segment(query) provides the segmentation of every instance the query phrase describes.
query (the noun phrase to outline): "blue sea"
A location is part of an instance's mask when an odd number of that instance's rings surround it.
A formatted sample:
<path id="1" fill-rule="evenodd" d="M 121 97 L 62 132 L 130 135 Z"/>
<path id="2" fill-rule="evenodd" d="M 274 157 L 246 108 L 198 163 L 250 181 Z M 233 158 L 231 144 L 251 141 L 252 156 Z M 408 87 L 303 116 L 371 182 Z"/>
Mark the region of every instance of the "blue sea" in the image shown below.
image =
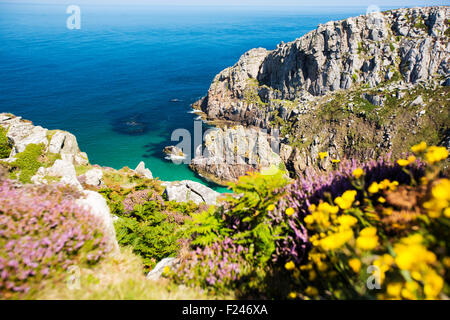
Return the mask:
<path id="1" fill-rule="evenodd" d="M 121 6 L 81 5 L 81 30 L 70 30 L 66 27 L 67 5 L 0 3 L 0 112 L 11 112 L 44 127 L 69 131 L 76 135 L 81 149 L 88 154 L 90 162 L 119 169 L 125 166 L 135 168 L 142 159 L 157 178 L 167 181 L 187 179 L 204 182 L 184 165 L 176 165 L 164 159 L 163 147 L 179 143 L 170 141 L 174 129 L 184 128 L 192 132 L 196 115 L 189 112 L 191 104 L 206 93 L 214 76 L 225 68 L 234 64 L 245 51 L 256 47 L 275 48 L 278 43 L 291 41 L 316 28 L 320 23 L 365 14 L 366 8 L 341 7 L 301 8 L 203 7 Z M 224 189 L 214 186 L 218 191 Z"/>

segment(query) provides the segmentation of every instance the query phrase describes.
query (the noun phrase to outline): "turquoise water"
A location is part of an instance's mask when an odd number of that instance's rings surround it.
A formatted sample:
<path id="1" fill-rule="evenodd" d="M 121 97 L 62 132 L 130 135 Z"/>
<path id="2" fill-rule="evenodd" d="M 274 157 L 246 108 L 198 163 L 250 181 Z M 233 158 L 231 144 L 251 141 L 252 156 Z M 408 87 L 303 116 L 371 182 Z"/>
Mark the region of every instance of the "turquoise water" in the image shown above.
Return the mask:
<path id="1" fill-rule="evenodd" d="M 156 177 L 168 181 L 187 179 L 204 182 L 184 165 L 176 165 L 164 159 L 163 147 L 179 143 L 170 141 L 173 129 L 184 128 L 192 132 L 195 116 L 189 113 L 191 104 L 206 93 L 214 76 L 223 69 L 234 64 L 245 51 L 255 47 L 275 48 L 280 41 L 291 41 L 312 30 L 320 23 L 365 13 L 365 8 L 356 8 L 284 9 L 271 9 L 207 7 L 171 7 L 81 6 L 81 30 L 66 29 L 66 5 L 0 4 L 0 112 L 10 112 L 31 120 L 36 124 L 52 129 L 63 129 L 75 134 L 82 150 L 88 153 L 90 162 L 119 169 L 124 166 L 135 168 L 143 159 Z M 139 126 L 129 126 L 133 121 Z M 180 102 L 169 102 L 177 98 Z"/>

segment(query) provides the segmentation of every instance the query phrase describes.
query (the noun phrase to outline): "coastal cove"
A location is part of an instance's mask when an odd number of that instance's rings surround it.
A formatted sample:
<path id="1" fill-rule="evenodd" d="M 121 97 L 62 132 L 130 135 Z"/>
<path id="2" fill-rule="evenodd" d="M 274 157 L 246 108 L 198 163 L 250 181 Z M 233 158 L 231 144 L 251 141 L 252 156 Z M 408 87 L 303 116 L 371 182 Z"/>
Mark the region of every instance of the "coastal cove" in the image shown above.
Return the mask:
<path id="1" fill-rule="evenodd" d="M 163 148 L 179 142 L 170 142 L 172 131 L 181 127 L 192 132 L 196 115 L 191 113 L 190 105 L 205 94 L 214 76 L 226 67 L 234 64 L 244 52 L 255 47 L 274 49 L 279 42 L 294 40 L 323 23 L 365 13 L 366 8 L 325 8 L 290 11 L 285 8 L 268 11 L 251 8 L 224 8 L 220 10 L 204 7 L 187 8 L 177 7 L 104 7 L 89 5 L 82 6 L 82 30 L 68 30 L 65 25 L 65 5 L 2 4 L 0 6 L 0 39 L 7 49 L 0 52 L 0 106 L 1 112 L 11 112 L 46 128 L 67 130 L 76 136 L 81 149 L 89 155 L 90 162 L 117 169 L 127 166 L 134 169 L 143 160 L 157 178 L 165 181 L 188 180 L 206 183 L 185 165 L 176 165 L 164 159 Z M 213 187 L 220 192 L 226 188 Z"/>

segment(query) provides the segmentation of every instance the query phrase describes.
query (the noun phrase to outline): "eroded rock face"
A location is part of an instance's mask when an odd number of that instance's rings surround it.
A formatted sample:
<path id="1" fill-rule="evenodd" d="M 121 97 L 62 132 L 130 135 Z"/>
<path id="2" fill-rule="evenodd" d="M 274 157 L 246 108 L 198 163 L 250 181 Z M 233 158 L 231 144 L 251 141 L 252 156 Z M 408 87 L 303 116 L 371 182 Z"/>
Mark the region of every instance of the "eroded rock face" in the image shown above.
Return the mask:
<path id="1" fill-rule="evenodd" d="M 187 202 L 192 201 L 197 204 L 205 203 L 209 205 L 215 205 L 218 197 L 221 194 L 199 183 L 193 181 L 185 180 L 186 181 L 172 182 L 164 182 L 163 184 L 166 188 L 164 193 L 169 201 L 183 202 Z"/>
<path id="2" fill-rule="evenodd" d="M 277 144 L 275 138 L 255 128 L 246 128 L 242 126 L 236 126 L 232 128 L 219 128 L 211 131 L 205 135 L 205 148 L 202 154 L 198 154 L 191 162 L 190 167 L 195 171 L 204 177 L 217 183 L 222 184 L 232 181 L 236 181 L 240 176 L 244 175 L 248 172 L 270 167 L 273 165 L 279 166 L 281 162 Z"/>
<path id="3" fill-rule="evenodd" d="M 293 112 L 300 113 L 304 103 L 324 94 L 341 89 L 347 89 L 363 84 L 372 88 L 387 80 L 401 77 L 405 83 L 416 84 L 427 80 L 431 77 L 449 77 L 449 56 L 450 46 L 446 32 L 448 26 L 445 21 L 450 18 L 449 7 L 426 7 L 424 8 L 400 9 L 377 14 L 366 15 L 328 23 L 321 25 L 315 30 L 292 42 L 279 45 L 276 50 L 253 49 L 243 55 L 235 66 L 226 69 L 216 76 L 205 98 L 197 102 L 194 107 L 203 111 L 209 120 L 229 120 L 264 128 L 268 127 L 275 111 L 285 121 Z M 284 100 L 285 104 L 278 101 Z"/>
<path id="4" fill-rule="evenodd" d="M 77 165 L 84 165 L 88 164 L 88 159 L 86 153 L 81 152 L 80 150 L 75 136 L 71 133 L 59 130 L 50 131 L 40 126 L 36 126 L 30 121 L 24 120 L 20 117 L 9 114 L 3 113 L 0 116 L 0 125 L 4 127 L 7 131 L 7 136 L 13 148 L 10 157 L 14 157 L 18 153 L 23 152 L 29 144 L 42 144 L 46 147 L 48 152 L 56 154 L 60 154 L 62 159 Z"/>

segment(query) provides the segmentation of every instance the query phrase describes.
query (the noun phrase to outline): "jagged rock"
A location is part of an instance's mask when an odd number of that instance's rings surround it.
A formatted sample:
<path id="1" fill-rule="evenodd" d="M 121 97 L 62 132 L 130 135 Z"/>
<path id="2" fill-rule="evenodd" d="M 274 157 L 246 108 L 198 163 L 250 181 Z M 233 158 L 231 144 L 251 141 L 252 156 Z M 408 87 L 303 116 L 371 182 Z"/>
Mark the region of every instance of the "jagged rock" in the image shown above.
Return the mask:
<path id="1" fill-rule="evenodd" d="M 53 136 L 50 142 L 49 149 L 48 151 L 51 153 L 55 153 L 56 154 L 60 153 L 65 141 L 66 137 L 66 135 L 61 131 L 57 131 Z"/>
<path id="2" fill-rule="evenodd" d="M 242 126 L 236 126 L 232 128 L 225 128 L 212 130 L 205 135 L 205 149 L 203 154 L 196 154 L 190 165 L 192 169 L 204 177 L 220 184 L 224 184 L 230 181 L 236 181 L 240 176 L 244 175 L 249 171 L 259 170 L 273 166 L 279 166 L 282 161 L 279 155 L 279 150 L 274 150 L 272 148 L 277 149 L 277 144 L 272 145 L 273 140 L 271 136 L 261 131 L 254 128 L 246 128 Z"/>
<path id="3" fill-rule="evenodd" d="M 39 126 L 34 126 L 32 122 L 23 119 L 10 114 L 2 113 L 0 116 L 0 125 L 4 127 L 7 131 L 7 136 L 13 148 L 10 157 L 14 157 L 18 153 L 23 152 L 29 144 L 42 144 L 46 147 L 48 152 L 57 154 L 61 154 L 61 158 L 66 161 L 79 165 L 88 165 L 88 160 L 87 155 L 79 150 L 78 144 L 75 136 L 65 131 L 57 130 L 55 131 L 49 143 L 49 130 L 46 129 Z"/>
<path id="4" fill-rule="evenodd" d="M 103 172 L 101 169 L 95 168 L 86 172 L 84 176 L 85 176 L 85 182 L 88 186 L 89 185 L 97 187 L 101 185 L 102 183 Z"/>
<path id="5" fill-rule="evenodd" d="M 186 159 L 186 155 L 183 153 L 182 149 L 175 146 L 168 146 L 164 148 L 163 152 L 167 155 L 166 159 L 170 160 L 176 163 L 180 163 L 184 160 Z"/>
<path id="6" fill-rule="evenodd" d="M 161 276 L 163 273 L 165 268 L 167 267 L 172 268 L 178 261 L 178 259 L 174 258 L 166 258 L 162 260 L 148 273 L 147 278 L 148 280 L 152 280 L 155 281 L 161 278 Z"/>
<path id="7" fill-rule="evenodd" d="M 254 49 L 244 54 L 234 66 L 226 69 L 216 76 L 206 97 L 194 104 L 195 108 L 201 109 L 209 120 L 228 120 L 264 128 L 269 127 L 272 109 L 279 99 L 287 101 L 301 101 L 305 93 L 318 97 L 340 89 L 347 89 L 367 83 L 372 89 L 385 80 L 390 80 L 398 73 L 407 84 L 417 84 L 435 76 L 449 76 L 448 36 L 444 36 L 447 29 L 446 21 L 450 18 L 448 6 L 392 10 L 374 15 L 364 15 L 339 21 L 334 21 L 321 25 L 315 30 L 292 42 L 280 45 L 274 50 Z M 422 20 L 425 28 L 417 28 L 413 25 Z M 382 101 L 374 101 L 376 105 L 382 105 Z"/>
<path id="8" fill-rule="evenodd" d="M 209 205 L 216 205 L 217 197 L 221 194 L 197 182 L 186 180 L 185 181 L 175 182 L 166 182 L 162 184 L 166 187 L 164 193 L 169 201 L 183 202 L 187 202 L 192 201 L 197 204 L 205 203 Z"/>
<path id="9" fill-rule="evenodd" d="M 142 161 L 141 161 L 134 171 L 139 175 L 149 179 L 153 179 L 153 176 L 151 171 L 145 167 L 145 163 Z"/>
<path id="10" fill-rule="evenodd" d="M 84 197 L 77 200 L 76 203 L 90 212 L 94 216 L 99 218 L 103 221 L 105 233 L 106 237 L 107 236 L 110 249 L 114 252 L 116 252 L 119 250 L 119 246 L 117 242 L 116 237 L 113 218 L 110 212 L 110 210 L 104 197 L 95 191 L 86 190 L 83 191 Z"/>

